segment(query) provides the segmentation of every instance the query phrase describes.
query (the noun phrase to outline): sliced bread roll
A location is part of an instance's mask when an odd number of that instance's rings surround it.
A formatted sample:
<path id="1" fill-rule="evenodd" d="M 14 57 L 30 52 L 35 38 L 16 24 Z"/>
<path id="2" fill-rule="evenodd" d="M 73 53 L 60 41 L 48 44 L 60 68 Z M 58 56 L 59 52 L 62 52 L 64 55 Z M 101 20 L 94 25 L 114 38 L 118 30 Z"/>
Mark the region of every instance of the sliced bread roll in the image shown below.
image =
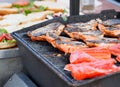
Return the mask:
<path id="1" fill-rule="evenodd" d="M 2 2 L 0 2 L 0 8 L 11 8 L 12 7 L 12 3 Z"/>
<path id="2" fill-rule="evenodd" d="M 13 14 L 18 13 L 18 9 L 16 8 L 0 8 L 0 15 L 2 15 Z"/>
<path id="3" fill-rule="evenodd" d="M 65 8 L 65 7 L 56 2 L 46 1 L 36 1 L 35 0 L 34 5 L 38 7 L 41 6 L 47 7 L 47 10 L 50 10 L 56 12 L 63 12 Z"/>
<path id="4" fill-rule="evenodd" d="M 0 49 L 3 49 L 15 47 L 17 44 L 15 43 L 1 42 L 0 43 Z"/>
<path id="5" fill-rule="evenodd" d="M 26 18 L 26 16 L 22 14 L 9 14 L 7 15 L 6 15 L 2 17 L 3 19 L 4 20 L 0 20 L 0 27 L 4 27 L 16 25 L 19 25 L 21 22 L 22 21 Z"/>
<path id="6" fill-rule="evenodd" d="M 29 22 L 34 22 L 42 20 L 44 20 L 48 14 L 51 14 L 55 12 L 52 11 L 45 11 L 41 12 L 35 12 L 27 15 L 25 19 L 22 21 L 21 20 L 21 24 L 25 24 Z"/>
<path id="7" fill-rule="evenodd" d="M 0 20 L 4 19 L 3 18 L 3 16 L 0 16 Z"/>

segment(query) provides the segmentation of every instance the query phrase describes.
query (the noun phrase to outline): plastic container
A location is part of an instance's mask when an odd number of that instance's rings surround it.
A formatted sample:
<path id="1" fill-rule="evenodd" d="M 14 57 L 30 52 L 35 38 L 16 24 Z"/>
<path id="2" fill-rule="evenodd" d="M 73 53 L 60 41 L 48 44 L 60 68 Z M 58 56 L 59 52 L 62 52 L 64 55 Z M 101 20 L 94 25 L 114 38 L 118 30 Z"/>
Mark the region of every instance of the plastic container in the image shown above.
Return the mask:
<path id="1" fill-rule="evenodd" d="M 80 0 L 80 11 L 86 14 L 89 14 L 94 12 L 95 2 L 95 0 Z"/>

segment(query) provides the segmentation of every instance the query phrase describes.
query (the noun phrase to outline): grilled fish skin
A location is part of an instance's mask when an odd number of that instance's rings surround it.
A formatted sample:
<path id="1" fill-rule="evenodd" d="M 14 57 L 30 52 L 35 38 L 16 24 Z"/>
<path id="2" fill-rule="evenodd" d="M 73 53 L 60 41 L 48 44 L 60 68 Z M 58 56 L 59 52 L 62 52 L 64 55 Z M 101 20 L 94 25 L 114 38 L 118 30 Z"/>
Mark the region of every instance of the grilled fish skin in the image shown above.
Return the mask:
<path id="1" fill-rule="evenodd" d="M 106 35 L 107 36 L 120 38 L 120 19 L 108 19 L 108 20 L 100 22 L 98 25 L 99 30 L 103 32 L 105 36 Z"/>
<path id="2" fill-rule="evenodd" d="M 76 50 L 82 49 L 83 48 L 87 48 L 88 47 L 85 43 L 77 41 L 63 42 L 65 41 L 56 41 L 57 45 L 56 43 L 58 49 L 64 52 L 65 53 L 70 53 Z"/>
<path id="3" fill-rule="evenodd" d="M 45 26 L 35 30 L 31 31 L 28 32 L 28 36 L 30 36 L 33 41 L 36 40 L 42 41 L 46 41 L 50 43 L 51 43 L 52 46 L 59 49 L 61 51 L 66 53 L 70 53 L 74 51 L 79 49 L 92 47 L 105 46 L 112 46 L 120 43 L 120 29 L 118 25 L 119 23 L 119 21 L 117 21 L 113 23 L 112 22 L 108 23 L 106 23 L 110 21 L 109 20 L 103 21 L 98 19 L 96 19 L 85 23 L 81 22 L 77 23 L 73 23 L 65 25 L 62 24 L 58 22 L 51 23 Z M 68 35 L 62 36 L 61 32 L 63 32 Z"/>
<path id="4" fill-rule="evenodd" d="M 86 43 L 89 47 L 95 47 L 102 46 L 106 46 L 106 47 L 115 45 L 120 43 L 120 40 L 119 40 L 116 38 L 102 37 L 104 38 L 101 38 L 97 40 L 87 40 Z"/>
<path id="5" fill-rule="evenodd" d="M 30 36 L 33 41 L 35 40 L 46 41 L 46 33 L 51 32 L 57 34 L 55 35 L 60 35 L 63 30 L 65 26 L 66 25 L 61 24 L 63 23 L 57 22 L 53 22 L 55 23 L 51 23 L 45 26 L 32 31 L 30 31 L 28 32 L 28 36 Z"/>
<path id="6" fill-rule="evenodd" d="M 79 34 L 82 35 L 91 35 L 98 36 L 99 34 L 99 37 L 103 37 L 103 33 L 101 31 L 97 30 L 90 30 L 88 31 L 87 29 L 77 28 L 73 27 L 69 28 L 71 27 L 66 27 L 65 29 L 64 27 L 64 32 L 71 37 L 79 40 L 80 39 L 82 38 L 79 36 Z M 78 37 L 75 37 L 77 36 L 78 34 Z M 75 34 L 76 36 L 73 35 Z"/>
<path id="7" fill-rule="evenodd" d="M 120 28 L 114 27 L 113 26 L 109 27 L 107 26 L 106 28 L 106 26 L 102 24 L 98 24 L 98 26 L 99 30 L 103 32 L 105 36 L 106 35 L 112 37 L 116 37 L 120 38 Z"/>
<path id="8" fill-rule="evenodd" d="M 91 40 L 89 41 L 94 40 L 100 40 L 98 39 L 103 38 L 104 35 L 103 34 L 101 31 L 97 30 L 86 31 L 85 29 L 76 28 L 72 27 L 70 28 L 68 27 L 64 29 L 64 32 L 72 38 L 76 39 L 77 40 L 82 40 L 86 43 L 87 40 Z"/>
<path id="9" fill-rule="evenodd" d="M 84 22 L 74 23 L 68 24 L 67 27 L 73 27 L 85 29 L 88 31 L 89 30 L 96 30 L 98 25 L 98 22 L 94 19 L 92 20 L 91 20 L 87 22 L 83 23 Z"/>
<path id="10" fill-rule="evenodd" d="M 99 19 L 95 19 L 98 21 L 98 24 L 102 24 L 107 27 L 113 27 L 120 28 L 120 19 L 109 19 L 104 21 L 98 18 Z"/>
<path id="11" fill-rule="evenodd" d="M 70 53 L 74 51 L 80 49 L 89 47 L 85 44 L 85 43 L 77 41 L 74 41 L 74 39 L 65 37 L 63 36 L 58 36 L 55 34 L 51 33 L 47 33 L 46 38 L 47 41 L 52 44 L 53 47 L 57 48 L 61 51 L 65 53 Z"/>
<path id="12" fill-rule="evenodd" d="M 103 21 L 103 24 L 106 26 L 110 26 L 119 27 L 120 29 L 120 19 L 108 19 L 110 20 Z"/>
<path id="13" fill-rule="evenodd" d="M 58 40 L 68 42 L 73 41 L 75 39 L 65 37 L 63 36 L 59 36 L 51 32 L 48 32 L 46 35 L 46 41 L 52 44 L 52 46 L 56 48 L 56 40 Z"/>

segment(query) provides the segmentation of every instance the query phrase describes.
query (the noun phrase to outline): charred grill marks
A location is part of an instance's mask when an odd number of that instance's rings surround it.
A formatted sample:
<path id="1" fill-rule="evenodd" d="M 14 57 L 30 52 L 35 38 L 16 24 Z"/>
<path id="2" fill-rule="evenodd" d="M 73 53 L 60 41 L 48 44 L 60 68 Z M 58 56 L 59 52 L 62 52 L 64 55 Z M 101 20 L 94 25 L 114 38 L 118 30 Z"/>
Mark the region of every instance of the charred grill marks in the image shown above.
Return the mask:
<path id="1" fill-rule="evenodd" d="M 110 20 L 103 21 L 103 23 L 105 26 L 109 26 L 120 25 L 120 19 L 108 19 Z"/>
<path id="2" fill-rule="evenodd" d="M 75 50 L 83 48 L 92 47 L 103 45 L 112 45 L 120 43 L 120 19 L 112 19 L 104 21 L 103 21 L 99 19 L 95 19 L 97 20 L 92 20 L 88 22 L 84 23 L 80 22 L 81 23 L 75 23 L 67 24 L 66 26 L 58 22 L 52 23 L 40 28 L 33 31 L 28 32 L 28 36 L 30 36 L 32 40 L 46 41 L 52 44 L 53 47 L 57 48 L 62 51 L 66 53 L 70 53 Z M 62 32 L 63 32 L 70 37 L 60 36 Z"/>
<path id="3" fill-rule="evenodd" d="M 65 26 L 65 25 L 62 24 L 58 22 L 54 22 L 56 23 L 52 23 L 45 26 L 37 29 L 30 32 L 28 32 L 28 36 L 30 36 L 32 40 L 37 40 L 46 41 L 45 37 L 46 39 L 46 33 L 50 32 L 54 33 L 58 35 L 60 35 L 63 30 Z"/>
<path id="4" fill-rule="evenodd" d="M 51 43 L 53 47 L 57 48 L 62 51 L 66 53 L 71 53 L 73 51 L 78 49 L 87 47 L 87 45 L 85 43 L 77 41 L 74 41 L 74 39 L 65 37 L 63 36 L 57 36 L 56 34 L 52 33 L 47 33 L 46 40 L 50 43 Z"/>
<path id="5" fill-rule="evenodd" d="M 48 32 L 52 32 L 55 33 L 60 31 L 59 28 L 59 27 L 63 26 L 63 27 L 65 26 L 60 23 L 52 23 L 48 25 L 41 28 L 37 29 L 36 30 L 31 32 L 32 36 L 39 36 L 44 35 Z"/>
<path id="6" fill-rule="evenodd" d="M 85 23 L 82 22 L 78 23 L 72 23 L 67 25 L 67 27 L 72 27 L 81 28 L 87 30 L 95 30 L 98 24 L 99 23 L 95 20 L 91 20 Z"/>

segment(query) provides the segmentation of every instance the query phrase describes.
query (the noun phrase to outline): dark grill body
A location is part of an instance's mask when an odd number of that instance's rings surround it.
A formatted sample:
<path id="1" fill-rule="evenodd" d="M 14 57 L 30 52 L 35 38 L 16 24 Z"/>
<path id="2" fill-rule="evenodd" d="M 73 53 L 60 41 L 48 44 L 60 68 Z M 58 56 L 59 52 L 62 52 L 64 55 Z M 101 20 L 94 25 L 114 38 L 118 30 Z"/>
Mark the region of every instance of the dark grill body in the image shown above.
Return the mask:
<path id="1" fill-rule="evenodd" d="M 65 64 L 69 63 L 69 54 L 67 55 L 55 48 L 50 44 L 46 42 L 35 41 L 31 41 L 31 39 L 27 36 L 27 32 L 38 28 L 46 25 L 52 22 L 60 22 L 64 24 L 80 22 L 86 22 L 92 19 L 99 18 L 100 18 L 103 20 L 111 19 L 116 18 L 120 18 L 120 13 L 113 10 L 105 10 L 107 11 L 103 11 L 99 14 L 93 14 L 78 16 L 74 16 L 68 17 L 68 20 L 64 22 L 62 18 L 58 18 L 50 20 L 47 21 L 30 27 L 17 31 L 12 33 L 12 36 L 17 40 L 17 44 L 19 48 L 20 53 L 23 58 L 24 69 L 26 74 L 39 86 L 37 87 L 114 87 L 115 84 L 115 87 L 120 87 L 119 78 L 120 80 L 120 72 L 118 72 L 108 75 L 91 79 L 89 79 L 78 81 L 74 80 L 71 76 L 69 72 L 63 70 Z M 59 55 L 61 56 L 58 56 Z"/>

